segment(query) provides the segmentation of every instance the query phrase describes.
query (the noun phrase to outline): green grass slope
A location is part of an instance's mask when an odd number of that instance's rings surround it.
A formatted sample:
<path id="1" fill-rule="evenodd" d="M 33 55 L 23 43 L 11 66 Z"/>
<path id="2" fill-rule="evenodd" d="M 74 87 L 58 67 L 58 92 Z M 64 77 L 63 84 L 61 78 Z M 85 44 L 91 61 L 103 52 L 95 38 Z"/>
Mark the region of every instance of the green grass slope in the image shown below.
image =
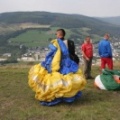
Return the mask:
<path id="1" fill-rule="evenodd" d="M 33 46 L 46 46 L 48 43 L 48 38 L 52 38 L 51 37 L 53 38 L 52 34 L 50 34 L 47 32 L 42 32 L 35 30 L 31 30 L 26 32 L 22 34 L 21 34 L 18 36 L 14 38 L 9 39 L 10 42 L 11 40 L 11 44 L 14 45 L 18 45 L 22 44 L 28 47 Z"/>
<path id="2" fill-rule="evenodd" d="M 47 46 L 50 42 L 51 39 L 55 39 L 56 38 L 55 33 L 58 28 L 59 27 L 50 27 L 50 29 L 46 31 L 38 30 L 40 29 L 36 30 L 28 30 L 25 32 L 24 32 L 17 36 L 9 39 L 8 40 L 11 45 L 20 45 L 22 44 L 28 47 L 41 46 Z M 66 34 L 65 39 L 70 39 L 74 40 L 75 43 L 82 43 L 84 41 L 85 37 L 85 36 L 90 35 L 89 32 L 89 28 L 82 28 L 66 29 L 65 27 Z M 100 36 L 99 35 L 91 34 L 91 36 L 93 40 L 93 42 L 100 40 Z"/>

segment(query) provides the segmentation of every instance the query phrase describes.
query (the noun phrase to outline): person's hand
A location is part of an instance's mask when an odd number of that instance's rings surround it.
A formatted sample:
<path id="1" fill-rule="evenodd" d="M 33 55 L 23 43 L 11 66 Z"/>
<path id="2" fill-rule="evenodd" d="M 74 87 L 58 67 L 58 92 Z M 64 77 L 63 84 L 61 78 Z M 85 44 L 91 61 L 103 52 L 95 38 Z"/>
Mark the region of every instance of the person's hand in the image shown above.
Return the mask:
<path id="1" fill-rule="evenodd" d="M 120 83 L 119 76 L 120 78 L 120 76 L 116 75 L 113 75 L 114 80 L 118 83 Z"/>
<path id="2" fill-rule="evenodd" d="M 86 59 L 88 62 L 90 60 L 87 56 Z"/>

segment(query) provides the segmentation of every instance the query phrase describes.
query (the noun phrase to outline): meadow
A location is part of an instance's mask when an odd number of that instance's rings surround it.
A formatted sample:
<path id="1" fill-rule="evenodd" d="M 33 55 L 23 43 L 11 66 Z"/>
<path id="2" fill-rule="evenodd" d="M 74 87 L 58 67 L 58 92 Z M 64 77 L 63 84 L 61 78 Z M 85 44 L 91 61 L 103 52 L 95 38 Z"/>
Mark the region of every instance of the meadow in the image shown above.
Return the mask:
<path id="1" fill-rule="evenodd" d="M 21 44 L 26 46 L 29 47 L 41 46 L 42 47 L 48 46 L 48 45 L 51 40 L 51 39 L 55 39 L 56 38 L 55 33 L 57 29 L 60 29 L 57 27 L 50 27 L 50 30 L 45 31 L 39 30 L 29 30 L 13 38 L 8 39 L 8 40 L 11 45 L 21 45 Z M 85 36 L 89 35 L 89 31 L 90 29 L 84 27 L 82 28 L 77 28 L 69 29 L 65 29 L 66 33 L 65 39 L 71 39 L 76 38 L 74 39 L 76 44 L 77 42 L 78 44 L 84 40 Z M 95 34 L 92 34 L 92 38 L 94 42 L 99 40 L 100 38 L 101 37 Z"/>
<path id="2" fill-rule="evenodd" d="M 21 65 L 15 64 L 17 65 L 10 65 L 0 66 L 0 120 L 119 120 L 120 118 L 120 92 L 118 91 L 102 91 L 95 88 L 93 84 L 95 80 L 87 80 L 87 84 L 85 90 L 84 88 L 82 97 L 71 104 L 61 103 L 55 106 L 49 107 L 39 105 L 39 101 L 35 100 L 34 96 L 35 94 L 34 93 L 28 85 L 28 72 L 31 66 L 31 65 L 27 64 Z M 94 77 L 98 74 L 100 73 L 99 68 L 98 66 L 93 66 L 92 69 L 92 73 Z M 115 67 L 118 68 L 119 70 L 119 67 Z"/>
<path id="3" fill-rule="evenodd" d="M 51 30 L 46 31 L 38 30 L 29 30 L 19 35 L 14 38 L 11 38 L 7 41 L 10 41 L 10 44 L 14 45 L 18 45 L 22 44 L 28 47 L 41 46 L 48 46 L 48 45 L 51 40 L 51 39 L 55 39 L 56 38 L 55 33 L 58 28 L 56 26 L 55 28 L 53 27 L 52 26 Z M 67 33 L 66 38 L 68 38 L 72 33 L 70 30 L 66 29 L 65 29 Z"/>

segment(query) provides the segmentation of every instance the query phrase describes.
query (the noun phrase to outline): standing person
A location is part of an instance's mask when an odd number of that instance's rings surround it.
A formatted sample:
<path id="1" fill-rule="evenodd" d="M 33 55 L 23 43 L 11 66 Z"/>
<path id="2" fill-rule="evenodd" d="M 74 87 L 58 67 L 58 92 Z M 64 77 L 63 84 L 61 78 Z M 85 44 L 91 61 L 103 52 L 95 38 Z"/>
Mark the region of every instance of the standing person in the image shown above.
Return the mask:
<path id="1" fill-rule="evenodd" d="M 87 36 L 85 39 L 85 41 L 82 45 L 82 52 L 84 63 L 84 74 L 86 79 L 93 79 L 93 77 L 91 75 L 91 68 L 92 64 L 93 52 L 93 45 L 92 45 L 90 36 Z"/>
<path id="2" fill-rule="evenodd" d="M 49 46 L 50 50 L 45 59 L 43 62 L 33 66 L 30 70 L 29 73 L 29 82 L 28 80 L 29 85 L 35 92 L 35 98 L 40 101 L 41 104 L 44 105 L 50 106 L 55 105 L 61 102 L 66 102 L 70 103 L 74 101 L 76 99 L 80 97 L 82 92 L 81 92 L 84 88 L 86 84 L 86 81 L 82 72 L 79 68 L 79 66 L 75 60 L 74 59 L 70 59 L 69 50 L 68 51 L 69 46 L 73 46 L 74 45 L 69 45 L 68 46 L 67 41 L 64 40 L 65 34 L 65 33 L 64 29 L 58 29 L 56 32 L 56 39 L 52 40 Z"/>
<path id="3" fill-rule="evenodd" d="M 107 64 L 108 68 L 112 70 L 113 68 L 112 52 L 112 50 L 109 39 L 110 37 L 110 36 L 107 32 L 104 36 L 104 38 L 100 41 L 98 46 L 98 50 L 101 60 L 101 69 L 105 69 L 105 68 Z"/>

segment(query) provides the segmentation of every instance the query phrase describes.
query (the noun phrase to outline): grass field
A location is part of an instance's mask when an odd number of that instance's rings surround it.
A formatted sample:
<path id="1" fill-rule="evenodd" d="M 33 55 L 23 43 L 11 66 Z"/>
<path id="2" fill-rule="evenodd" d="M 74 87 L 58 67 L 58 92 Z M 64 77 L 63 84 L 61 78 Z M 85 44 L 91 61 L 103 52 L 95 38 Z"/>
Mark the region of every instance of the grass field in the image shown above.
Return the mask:
<path id="1" fill-rule="evenodd" d="M 22 44 L 29 47 L 32 46 L 47 46 L 49 41 L 48 42 L 48 38 L 53 38 L 53 35 L 46 32 L 44 32 L 36 30 L 32 30 L 28 31 L 24 33 L 20 34 L 20 35 L 14 38 L 9 39 L 10 42 L 11 40 L 11 44 L 15 45 L 19 45 Z"/>
<path id="2" fill-rule="evenodd" d="M 68 104 L 62 103 L 58 105 L 51 107 L 40 106 L 39 101 L 38 101 L 34 99 L 34 92 L 29 88 L 28 84 L 28 80 L 27 75 L 28 77 L 28 72 L 31 66 L 26 64 L 27 65 L 16 65 L 12 66 L 8 65 L 4 66 L 0 66 L 0 120 L 119 120 L 120 118 L 120 92 L 110 91 L 101 91 L 93 87 L 93 80 L 89 80 L 86 82 L 88 82 L 85 90 L 83 90 L 83 96 L 72 104 Z M 99 72 L 99 68 L 97 67 L 93 67 L 93 76 L 95 76 L 100 73 Z"/>
<path id="3" fill-rule="evenodd" d="M 57 27 L 53 27 L 49 28 L 52 29 L 47 31 L 33 30 L 28 30 L 28 31 L 23 33 L 19 35 L 14 38 L 11 38 L 7 41 L 11 42 L 9 43 L 13 45 L 18 45 L 22 44 L 28 47 L 41 46 L 48 46 L 49 42 L 50 42 L 49 39 L 54 39 L 56 38 L 55 33 L 57 29 L 60 29 Z M 83 38 L 80 40 L 84 40 L 85 36 L 89 35 L 88 31 L 90 30 L 87 28 L 75 28 L 74 30 L 72 31 L 73 30 L 69 29 L 65 29 L 66 33 L 65 39 L 71 39 L 70 36 L 72 35 L 76 35 L 80 37 L 76 38 L 76 40 L 79 39 L 79 41 L 82 33 Z M 92 34 L 92 37 L 93 41 L 99 40 L 100 38 L 100 36 Z M 78 32 L 76 33 L 77 32 L 73 32 L 75 30 L 76 31 Z"/>
<path id="4" fill-rule="evenodd" d="M 47 31 L 33 30 L 28 30 L 28 31 L 21 34 L 14 38 L 11 38 L 7 41 L 11 41 L 9 42 L 13 45 L 18 45 L 22 44 L 28 47 L 41 46 L 48 46 L 49 42 L 50 42 L 49 39 L 54 39 L 56 38 L 55 33 L 58 28 L 56 27 L 52 27 L 51 30 Z M 69 29 L 65 29 L 67 34 L 66 33 L 66 38 L 67 40 L 72 33 Z"/>

